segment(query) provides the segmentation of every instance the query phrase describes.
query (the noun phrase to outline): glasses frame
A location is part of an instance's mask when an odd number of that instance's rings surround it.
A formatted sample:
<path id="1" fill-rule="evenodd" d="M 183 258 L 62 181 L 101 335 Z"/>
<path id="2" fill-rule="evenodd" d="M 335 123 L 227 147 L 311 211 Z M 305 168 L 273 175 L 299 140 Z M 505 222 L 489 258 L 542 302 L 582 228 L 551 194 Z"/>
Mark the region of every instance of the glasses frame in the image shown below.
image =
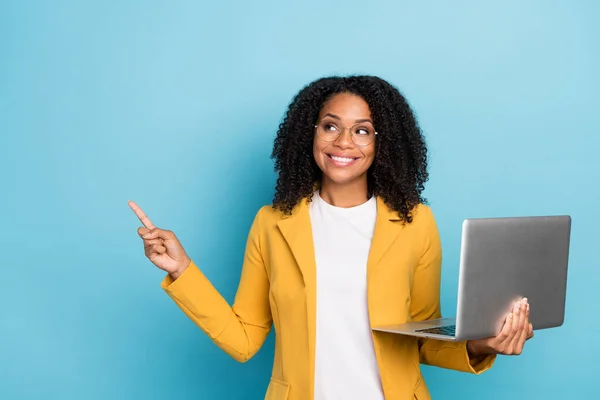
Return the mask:
<path id="1" fill-rule="evenodd" d="M 317 122 L 314 126 L 316 133 L 319 137 L 322 140 L 329 143 L 334 142 L 339 139 L 347 128 L 343 125 L 339 125 L 340 127 L 338 135 L 332 140 L 328 140 L 324 139 L 320 134 L 319 136 L 319 124 L 323 121 L 321 120 L 322 121 L 317 121 Z M 375 129 L 374 135 L 372 141 L 366 144 L 357 144 L 354 139 L 355 134 L 351 131 L 350 132 L 350 136 L 352 141 L 356 146 L 363 147 L 367 146 L 371 144 L 375 141 L 375 139 L 378 134 L 378 133 Z M 358 123 L 351 126 L 350 129 L 362 124 Z"/>

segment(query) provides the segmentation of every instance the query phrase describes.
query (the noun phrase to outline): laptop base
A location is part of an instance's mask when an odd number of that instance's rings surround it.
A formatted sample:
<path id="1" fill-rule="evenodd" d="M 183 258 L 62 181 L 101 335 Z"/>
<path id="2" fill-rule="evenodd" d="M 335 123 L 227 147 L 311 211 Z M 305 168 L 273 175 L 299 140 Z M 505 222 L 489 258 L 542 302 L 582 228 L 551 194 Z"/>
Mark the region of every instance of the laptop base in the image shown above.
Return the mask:
<path id="1" fill-rule="evenodd" d="M 455 336 L 456 318 L 441 318 L 431 320 L 412 322 L 394 325 L 382 326 L 373 328 L 373 330 L 378 331 L 420 337 L 429 338 L 446 341 L 456 341 L 459 339 Z"/>

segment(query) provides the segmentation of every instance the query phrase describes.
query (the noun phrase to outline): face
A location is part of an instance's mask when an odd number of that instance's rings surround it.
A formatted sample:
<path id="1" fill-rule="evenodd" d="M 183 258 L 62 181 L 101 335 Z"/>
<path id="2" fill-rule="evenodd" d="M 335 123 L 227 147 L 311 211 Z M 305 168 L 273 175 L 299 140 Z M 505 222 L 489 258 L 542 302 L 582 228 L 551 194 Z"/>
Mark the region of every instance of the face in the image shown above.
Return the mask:
<path id="1" fill-rule="evenodd" d="M 321 109 L 317 123 L 321 128 L 315 128 L 313 154 L 317 164 L 323 173 L 323 182 L 330 181 L 336 184 L 345 184 L 367 179 L 367 171 L 373 162 L 375 154 L 375 139 L 366 145 L 361 146 L 354 143 L 350 131 L 363 136 L 369 132 L 375 132 L 368 104 L 360 97 L 354 94 L 340 93 L 330 98 Z M 341 135 L 333 141 L 326 141 L 316 132 L 331 132 L 342 131 Z"/>

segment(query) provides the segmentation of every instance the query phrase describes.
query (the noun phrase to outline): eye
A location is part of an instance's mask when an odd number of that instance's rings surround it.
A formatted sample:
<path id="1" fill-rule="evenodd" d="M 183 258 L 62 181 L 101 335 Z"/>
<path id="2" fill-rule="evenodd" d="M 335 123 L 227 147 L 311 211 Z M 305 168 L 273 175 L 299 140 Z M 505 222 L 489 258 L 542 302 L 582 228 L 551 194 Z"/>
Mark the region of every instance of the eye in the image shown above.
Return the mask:
<path id="1" fill-rule="evenodd" d="M 355 134 L 360 135 L 369 135 L 370 133 L 371 132 L 367 129 L 363 128 L 358 128 L 355 130 Z"/>
<path id="2" fill-rule="evenodd" d="M 324 126 L 325 130 L 326 131 L 330 132 L 334 132 L 337 131 L 337 127 L 334 126 L 334 125 L 326 123 Z"/>

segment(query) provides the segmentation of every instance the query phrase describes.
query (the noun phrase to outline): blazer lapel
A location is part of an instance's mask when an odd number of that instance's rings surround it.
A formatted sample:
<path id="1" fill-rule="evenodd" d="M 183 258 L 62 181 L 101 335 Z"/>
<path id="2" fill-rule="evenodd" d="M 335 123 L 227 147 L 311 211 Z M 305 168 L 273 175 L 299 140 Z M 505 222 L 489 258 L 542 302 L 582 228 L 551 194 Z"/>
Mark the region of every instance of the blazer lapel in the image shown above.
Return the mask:
<path id="1" fill-rule="evenodd" d="M 374 233 L 367 263 L 368 277 L 372 274 L 379 264 L 386 252 L 397 237 L 402 229 L 402 224 L 397 213 L 389 209 L 389 208 L 380 197 L 377 197 L 377 214 Z"/>
<path id="2" fill-rule="evenodd" d="M 309 207 L 305 198 L 294 209 L 291 215 L 285 215 L 279 220 L 277 224 L 293 255 L 303 276 L 304 283 L 307 289 L 314 287 L 316 278 L 316 269 L 312 229 L 309 212 Z"/>
<path id="3" fill-rule="evenodd" d="M 313 237 L 308 204 L 307 200 L 303 199 L 294 209 L 291 215 L 285 215 L 277 224 L 279 229 L 288 245 L 301 272 L 304 284 L 305 291 L 308 338 L 308 349 L 311 361 L 309 366 L 311 377 L 314 373 L 314 365 L 316 334 L 316 266 Z"/>

